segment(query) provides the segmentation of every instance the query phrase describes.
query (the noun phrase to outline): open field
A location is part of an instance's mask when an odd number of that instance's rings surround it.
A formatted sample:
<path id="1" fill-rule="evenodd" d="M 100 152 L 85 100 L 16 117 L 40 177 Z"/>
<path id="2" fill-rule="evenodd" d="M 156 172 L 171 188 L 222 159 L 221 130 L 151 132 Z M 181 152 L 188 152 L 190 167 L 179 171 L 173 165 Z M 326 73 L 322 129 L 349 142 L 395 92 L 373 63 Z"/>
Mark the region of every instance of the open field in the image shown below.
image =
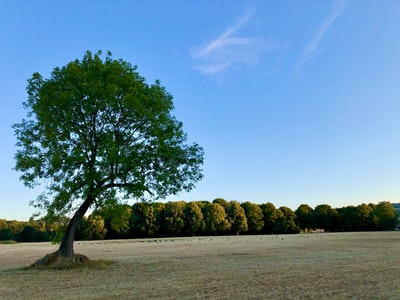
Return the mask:
<path id="1" fill-rule="evenodd" d="M 48 243 L 4 244 L 0 246 L 0 299 L 108 299 L 112 298 L 129 299 L 169 298 L 190 299 L 218 298 L 231 299 L 269 299 L 273 298 L 288 299 L 400 299 L 400 232 L 369 232 L 367 233 L 334 233 L 295 235 L 238 236 L 224 237 L 200 237 L 136 240 L 75 242 L 75 251 L 88 256 L 92 259 L 105 259 L 113 262 L 109 264 L 65 270 L 48 269 L 44 270 L 22 269 L 37 259 L 55 250 L 58 246 Z"/>

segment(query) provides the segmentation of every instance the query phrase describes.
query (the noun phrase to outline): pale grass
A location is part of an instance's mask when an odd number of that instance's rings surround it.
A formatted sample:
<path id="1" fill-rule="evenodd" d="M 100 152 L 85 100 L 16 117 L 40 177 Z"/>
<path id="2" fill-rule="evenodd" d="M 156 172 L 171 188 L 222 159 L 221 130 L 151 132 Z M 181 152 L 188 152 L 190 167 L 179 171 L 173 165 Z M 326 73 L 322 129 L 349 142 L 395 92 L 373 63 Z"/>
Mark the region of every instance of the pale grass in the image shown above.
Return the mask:
<path id="1" fill-rule="evenodd" d="M 100 262 L 83 268 L 60 270 L 43 269 L 37 270 L 23 268 L 48 253 L 55 251 L 58 246 L 48 243 L 6 244 L 0 245 L 0 299 L 207 299 L 400 299 L 400 232 L 376 232 L 374 233 L 336 233 L 293 235 L 238 236 L 224 237 L 202 237 L 109 241 L 75 242 L 75 251 Z M 101 260 L 112 261 L 108 264 Z"/>

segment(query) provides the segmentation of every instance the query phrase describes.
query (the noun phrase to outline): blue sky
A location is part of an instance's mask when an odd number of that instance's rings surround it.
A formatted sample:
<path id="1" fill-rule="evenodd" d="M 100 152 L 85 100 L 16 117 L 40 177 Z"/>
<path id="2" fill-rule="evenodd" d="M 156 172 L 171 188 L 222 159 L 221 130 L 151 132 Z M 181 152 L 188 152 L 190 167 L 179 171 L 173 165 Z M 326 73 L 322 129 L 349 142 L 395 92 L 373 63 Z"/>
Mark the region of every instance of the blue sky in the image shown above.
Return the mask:
<path id="1" fill-rule="evenodd" d="M 182 122 L 190 140 L 197 142 L 205 148 L 204 179 L 190 192 L 170 197 L 166 200 L 212 200 L 218 197 L 233 200 L 261 203 L 269 202 L 294 209 L 304 203 L 311 205 L 328 204 L 334 207 L 381 201 L 400 202 L 400 2 L 396 0 L 268 1 L 127 1 L 14 1 L 2 0 L 0 14 L 0 120 L 1 154 L 0 167 L 0 218 L 27 220 L 35 210 L 27 204 L 39 194 L 40 190 L 29 190 L 19 180 L 19 174 L 14 171 L 15 140 L 11 126 L 26 116 L 21 104 L 26 98 L 26 80 L 36 71 L 47 77 L 52 69 L 82 57 L 85 51 L 110 50 L 115 58 L 121 58 L 137 66 L 139 73 L 151 83 L 158 79 L 174 97 L 176 117 Z"/>

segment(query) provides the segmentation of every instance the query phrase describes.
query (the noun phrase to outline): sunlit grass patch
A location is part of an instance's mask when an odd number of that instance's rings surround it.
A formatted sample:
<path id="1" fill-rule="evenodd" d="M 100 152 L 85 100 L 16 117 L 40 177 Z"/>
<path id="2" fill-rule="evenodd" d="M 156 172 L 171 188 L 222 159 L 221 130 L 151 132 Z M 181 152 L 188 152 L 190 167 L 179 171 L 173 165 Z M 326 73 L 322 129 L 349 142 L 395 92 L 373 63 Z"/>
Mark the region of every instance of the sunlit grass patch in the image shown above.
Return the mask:
<path id="1" fill-rule="evenodd" d="M 253 236 L 195 237 L 172 239 L 100 241 L 84 241 L 76 243 L 76 252 L 86 254 L 90 259 L 82 265 L 63 269 L 13 269 L 57 249 L 49 244 L 17 244 L 0 246 L 0 294 L 7 299 L 43 299 L 43 294 L 52 299 L 76 298 L 83 299 L 108 299 L 112 298 L 131 299 L 247 299 L 251 298 L 262 299 L 397 299 L 400 292 L 400 264 L 400 234 L 396 232 L 311 234 L 276 236 L 267 235 Z"/>

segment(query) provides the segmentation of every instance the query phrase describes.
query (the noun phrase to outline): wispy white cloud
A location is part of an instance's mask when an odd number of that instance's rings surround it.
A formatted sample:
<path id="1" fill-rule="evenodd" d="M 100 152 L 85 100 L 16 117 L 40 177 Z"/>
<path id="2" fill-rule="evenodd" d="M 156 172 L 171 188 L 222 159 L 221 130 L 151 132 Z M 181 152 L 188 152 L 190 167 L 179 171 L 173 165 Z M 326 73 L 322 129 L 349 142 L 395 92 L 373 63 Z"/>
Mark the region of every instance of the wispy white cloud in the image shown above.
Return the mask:
<path id="1" fill-rule="evenodd" d="M 231 69 L 256 62 L 265 51 L 270 51 L 289 47 L 288 44 L 282 44 L 259 37 L 246 35 L 240 32 L 251 19 L 253 14 L 249 13 L 237 21 L 234 25 L 228 28 L 220 35 L 216 38 L 198 47 L 191 49 L 190 54 L 194 61 L 195 68 L 201 72 L 202 74 L 212 76 L 219 75 Z"/>
<path id="2" fill-rule="evenodd" d="M 321 52 L 320 44 L 327 31 L 329 30 L 335 21 L 342 13 L 345 7 L 346 0 L 335 0 L 333 6 L 332 10 L 328 17 L 324 19 L 322 23 L 318 26 L 311 39 L 307 45 L 304 49 L 297 65 L 296 72 L 301 73 L 302 67 L 314 56 Z"/>

